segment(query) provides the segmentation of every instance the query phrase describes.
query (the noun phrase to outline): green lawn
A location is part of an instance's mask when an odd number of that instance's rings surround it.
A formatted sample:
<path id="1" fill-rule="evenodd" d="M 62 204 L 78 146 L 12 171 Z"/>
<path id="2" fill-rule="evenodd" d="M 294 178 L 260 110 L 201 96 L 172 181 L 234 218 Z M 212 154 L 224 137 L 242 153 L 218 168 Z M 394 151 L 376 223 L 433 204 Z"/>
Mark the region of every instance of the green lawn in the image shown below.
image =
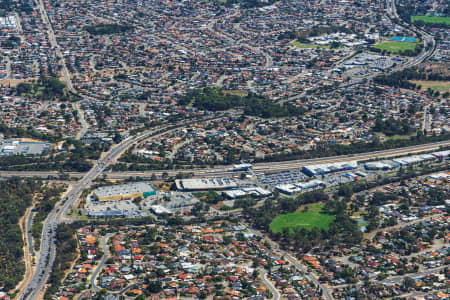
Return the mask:
<path id="1" fill-rule="evenodd" d="M 299 212 L 280 215 L 275 218 L 270 225 L 270 229 L 274 232 L 281 232 L 283 228 L 287 227 L 290 228 L 298 227 L 302 228 L 311 229 L 315 227 L 322 229 L 327 229 L 330 223 L 335 220 L 335 216 L 330 215 L 321 213 L 323 205 L 321 204 L 317 204 L 313 205 L 310 205 L 307 212 Z"/>
<path id="2" fill-rule="evenodd" d="M 446 81 L 414 81 L 414 80 L 410 82 L 412 82 L 418 85 L 421 85 L 422 90 L 425 91 L 429 88 L 433 90 L 434 91 L 438 91 L 442 93 L 449 92 L 450 92 L 450 82 Z"/>
<path id="3" fill-rule="evenodd" d="M 295 42 L 294 40 L 294 45 L 298 48 L 302 48 L 307 49 L 305 48 L 312 49 L 321 48 L 325 49 L 329 49 L 330 47 L 330 45 L 324 45 L 308 44 L 302 43 L 296 40 Z"/>
<path id="4" fill-rule="evenodd" d="M 409 135 L 398 135 L 398 134 L 391 136 L 387 136 L 383 133 L 379 132 L 376 133 L 380 135 L 381 135 L 388 139 L 389 140 L 394 140 L 405 139 L 409 139 L 412 137 L 410 136 L 415 136 L 416 134 L 417 133 L 413 133 Z"/>
<path id="5" fill-rule="evenodd" d="M 374 48 L 387 51 L 391 53 L 398 53 L 402 51 L 409 50 L 410 50 L 414 51 L 417 43 L 404 42 L 396 41 L 388 41 L 384 42 L 381 42 L 375 45 Z"/>
<path id="6" fill-rule="evenodd" d="M 432 24 L 443 24 L 450 25 L 450 17 L 445 17 L 419 16 L 411 16 L 411 20 L 412 22 L 416 21 L 421 20 L 425 23 Z"/>

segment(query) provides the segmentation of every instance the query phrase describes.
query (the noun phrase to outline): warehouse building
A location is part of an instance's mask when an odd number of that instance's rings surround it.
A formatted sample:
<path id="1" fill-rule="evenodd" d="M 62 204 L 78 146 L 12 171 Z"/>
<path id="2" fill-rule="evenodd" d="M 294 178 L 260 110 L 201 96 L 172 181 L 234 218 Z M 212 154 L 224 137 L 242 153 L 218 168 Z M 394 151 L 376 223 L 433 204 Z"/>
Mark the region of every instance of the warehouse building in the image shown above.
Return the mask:
<path id="1" fill-rule="evenodd" d="M 156 195 L 156 191 L 153 186 L 148 183 L 144 182 L 136 182 L 138 183 L 133 183 L 117 185 L 100 187 L 93 192 L 93 196 L 99 201 L 107 201 L 122 200 L 133 199 L 139 197 L 143 197 L 143 198 L 151 196 Z"/>

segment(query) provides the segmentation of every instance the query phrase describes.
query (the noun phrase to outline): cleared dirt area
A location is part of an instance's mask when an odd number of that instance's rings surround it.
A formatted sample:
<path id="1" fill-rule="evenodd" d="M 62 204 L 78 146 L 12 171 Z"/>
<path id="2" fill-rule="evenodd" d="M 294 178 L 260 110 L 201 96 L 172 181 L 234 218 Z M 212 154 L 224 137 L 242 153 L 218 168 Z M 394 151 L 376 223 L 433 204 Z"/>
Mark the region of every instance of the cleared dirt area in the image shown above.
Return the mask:
<path id="1" fill-rule="evenodd" d="M 25 289 L 27 285 L 28 285 L 34 274 L 33 259 L 29 250 L 29 243 L 32 242 L 28 240 L 27 228 L 27 224 L 30 213 L 31 213 L 32 207 L 29 207 L 26 211 L 25 215 L 21 218 L 19 222 L 21 229 L 22 233 L 22 237 L 24 241 L 24 259 L 26 270 L 25 269 L 24 279 L 20 282 L 16 288 L 17 293 L 14 299 L 18 299 Z"/>

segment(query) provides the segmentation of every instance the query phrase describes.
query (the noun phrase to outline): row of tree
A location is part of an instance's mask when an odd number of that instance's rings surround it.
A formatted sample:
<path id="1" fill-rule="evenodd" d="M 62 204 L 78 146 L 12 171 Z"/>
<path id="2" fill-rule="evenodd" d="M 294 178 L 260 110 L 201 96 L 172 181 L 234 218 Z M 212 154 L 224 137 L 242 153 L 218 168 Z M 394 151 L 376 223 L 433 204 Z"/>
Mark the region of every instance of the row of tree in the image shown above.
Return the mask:
<path id="1" fill-rule="evenodd" d="M 111 34 L 122 33 L 133 30 L 135 28 L 134 27 L 130 25 L 114 24 L 96 24 L 98 25 L 85 26 L 84 29 L 88 32 L 93 35 L 102 35 Z"/>
<path id="2" fill-rule="evenodd" d="M 293 247 L 296 249 L 306 252 L 317 246 L 326 244 L 332 246 L 341 243 L 349 245 L 353 245 L 359 243 L 362 239 L 362 234 L 357 223 L 349 217 L 346 211 L 346 205 L 345 201 L 331 200 L 327 194 L 320 190 L 304 193 L 295 198 L 280 198 L 275 202 L 270 199 L 266 200 L 262 208 L 258 210 L 247 208 L 244 209 L 244 213 L 250 216 L 254 226 L 260 229 L 267 231 L 271 235 L 272 239 L 280 241 L 280 245 L 286 248 Z M 309 230 L 305 228 L 296 227 L 291 230 L 287 228 L 283 228 L 281 233 L 270 231 L 270 225 L 273 219 L 279 214 L 295 212 L 301 205 L 310 204 L 319 202 L 325 203 L 323 213 L 334 215 L 337 218 L 329 225 L 328 229 L 313 228 Z"/>
<path id="3" fill-rule="evenodd" d="M 416 136 L 412 136 L 408 139 L 391 139 L 381 142 L 376 138 L 369 142 L 358 142 L 347 145 L 327 143 L 319 143 L 312 149 L 308 151 L 299 150 L 295 152 L 270 155 L 263 158 L 255 159 L 255 162 L 265 162 L 280 161 L 300 159 L 307 159 L 321 157 L 356 154 L 361 153 L 406 147 L 434 142 L 443 141 L 450 139 L 450 133 L 444 132 L 440 135 L 432 136 L 425 136 L 422 131 L 418 131 Z"/>
<path id="4" fill-rule="evenodd" d="M 397 120 L 391 117 L 385 120 L 384 120 L 380 117 L 378 117 L 375 122 L 375 126 L 371 129 L 376 132 L 380 132 L 386 134 L 387 136 L 400 135 L 407 135 L 412 133 L 415 132 L 415 128 L 411 126 L 408 120 L 401 120 L 399 119 Z"/>
<path id="5" fill-rule="evenodd" d="M 25 266 L 23 260 L 23 245 L 22 232 L 18 223 L 20 218 L 24 216 L 26 210 L 31 204 L 33 199 L 33 195 L 40 190 L 41 183 L 39 180 L 31 179 L 12 178 L 0 182 L 0 228 L 3 228 L 0 232 L 0 290 L 8 291 L 12 289 L 23 279 L 23 275 L 25 271 Z"/>

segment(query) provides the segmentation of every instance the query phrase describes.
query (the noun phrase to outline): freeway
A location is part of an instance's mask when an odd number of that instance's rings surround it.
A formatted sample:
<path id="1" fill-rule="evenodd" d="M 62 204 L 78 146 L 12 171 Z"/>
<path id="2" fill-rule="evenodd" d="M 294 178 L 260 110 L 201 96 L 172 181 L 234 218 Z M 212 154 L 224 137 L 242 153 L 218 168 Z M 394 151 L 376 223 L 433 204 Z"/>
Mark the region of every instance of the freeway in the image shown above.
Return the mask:
<path id="1" fill-rule="evenodd" d="M 46 282 L 52 269 L 56 253 L 55 239 L 56 237 L 56 231 L 58 224 L 65 222 L 64 217 L 69 208 L 76 202 L 82 193 L 85 187 L 89 186 L 95 178 L 97 178 L 109 164 L 113 161 L 126 149 L 134 143 L 140 140 L 148 137 L 154 133 L 153 131 L 147 131 L 134 137 L 130 137 L 124 140 L 110 150 L 104 157 L 99 160 L 89 172 L 87 172 L 81 180 L 75 184 L 62 201 L 58 203 L 48 216 L 44 224 L 41 241 L 41 249 L 37 266 L 33 277 L 25 292 L 21 295 L 20 299 L 35 299 L 38 294 Z"/>
<path id="2" fill-rule="evenodd" d="M 99 160 L 95 163 L 91 170 L 83 174 L 78 173 L 79 181 L 73 185 L 62 202 L 57 204 L 47 217 L 43 227 L 39 257 L 35 272 L 25 292 L 21 295 L 19 299 L 35 299 L 49 277 L 56 254 L 55 240 L 57 226 L 62 223 L 70 221 L 64 217 L 67 211 L 79 198 L 85 188 L 94 180 L 129 147 L 133 144 L 152 135 L 155 131 L 150 130 L 133 137 L 128 138 L 112 148 Z M 435 149 L 441 146 L 448 146 L 450 141 L 390 150 L 385 150 L 348 156 L 344 156 L 282 162 L 275 162 L 255 164 L 255 172 L 282 170 L 299 167 L 303 165 L 351 160 L 361 160 L 400 155 L 405 155 L 410 153 Z M 57 53 L 61 61 L 63 75 L 69 90 L 73 92 L 74 88 L 61 51 L 49 20 L 45 6 L 42 0 L 38 0 L 38 6 L 43 20 L 47 27 L 50 43 Z M 409 66 L 418 64 L 431 55 L 435 47 L 435 40 L 426 33 L 416 29 L 424 38 L 427 45 L 433 44 L 430 50 L 426 50 L 408 64 Z M 181 172 L 193 172 L 199 176 L 213 176 L 219 174 L 230 174 L 228 170 L 223 167 L 218 168 L 185 170 Z M 30 176 L 55 176 L 55 172 L 3 172 L 0 176 L 25 176 L 26 173 Z M 166 171 L 136 173 L 130 172 L 107 174 L 116 177 L 142 176 L 134 174 L 161 174 Z M 321 287 L 327 299 L 332 299 L 327 288 L 322 285 L 312 275 L 311 279 Z M 83 115 L 81 111 L 79 115 L 82 125 L 81 133 L 76 137 L 80 138 L 87 130 L 87 125 L 83 120 Z M 305 268 L 288 254 L 285 256 L 299 269 Z M 388 6 L 394 14 L 395 6 L 393 0 L 387 0 Z M 271 64 L 270 57 L 266 57 L 267 63 Z M 176 174 L 182 170 L 169 171 Z M 77 110 L 81 110 L 77 104 Z"/>
<path id="3" fill-rule="evenodd" d="M 127 149 L 132 145 L 140 141 L 161 133 L 160 127 L 154 129 L 145 131 L 135 136 L 131 136 L 125 139 L 113 147 L 101 158 L 93 166 L 77 183 L 73 184 L 71 188 L 61 202 L 59 202 L 49 214 L 43 225 L 40 251 L 38 263 L 32 279 L 24 292 L 19 299 L 35 299 L 44 286 L 47 281 L 52 269 L 56 254 L 56 248 L 55 244 L 56 234 L 56 230 L 59 224 L 64 223 L 69 223 L 71 220 L 65 217 L 68 210 L 74 205 L 81 195 L 86 187 L 90 186 L 93 181 L 112 163 Z M 178 127 L 186 126 L 185 122 L 181 121 L 168 130 Z M 205 117 L 201 120 L 193 120 L 192 122 L 204 121 L 214 119 Z"/>
<path id="4" fill-rule="evenodd" d="M 332 163 L 358 160 L 357 161 L 371 160 L 406 155 L 439 149 L 441 147 L 445 147 L 450 146 L 450 140 L 440 142 L 394 149 L 376 151 L 351 155 L 347 155 L 297 160 L 275 162 L 255 163 L 252 170 L 256 173 L 262 173 L 270 171 L 282 171 L 301 168 L 303 166 L 315 164 Z M 214 168 L 181 169 L 167 170 L 133 171 L 115 172 L 105 172 L 108 178 L 113 179 L 122 179 L 130 177 L 141 177 L 162 176 L 163 173 L 167 173 L 170 176 L 174 176 L 179 173 L 193 173 L 194 176 L 201 177 L 226 176 L 231 176 L 237 173 L 230 170 L 230 166 L 218 166 Z M 0 171 L 0 177 L 40 177 L 45 178 L 51 176 L 56 177 L 60 176 L 60 172 L 54 171 Z M 70 172 L 67 173 L 70 177 L 79 178 L 83 177 L 86 173 Z"/>

